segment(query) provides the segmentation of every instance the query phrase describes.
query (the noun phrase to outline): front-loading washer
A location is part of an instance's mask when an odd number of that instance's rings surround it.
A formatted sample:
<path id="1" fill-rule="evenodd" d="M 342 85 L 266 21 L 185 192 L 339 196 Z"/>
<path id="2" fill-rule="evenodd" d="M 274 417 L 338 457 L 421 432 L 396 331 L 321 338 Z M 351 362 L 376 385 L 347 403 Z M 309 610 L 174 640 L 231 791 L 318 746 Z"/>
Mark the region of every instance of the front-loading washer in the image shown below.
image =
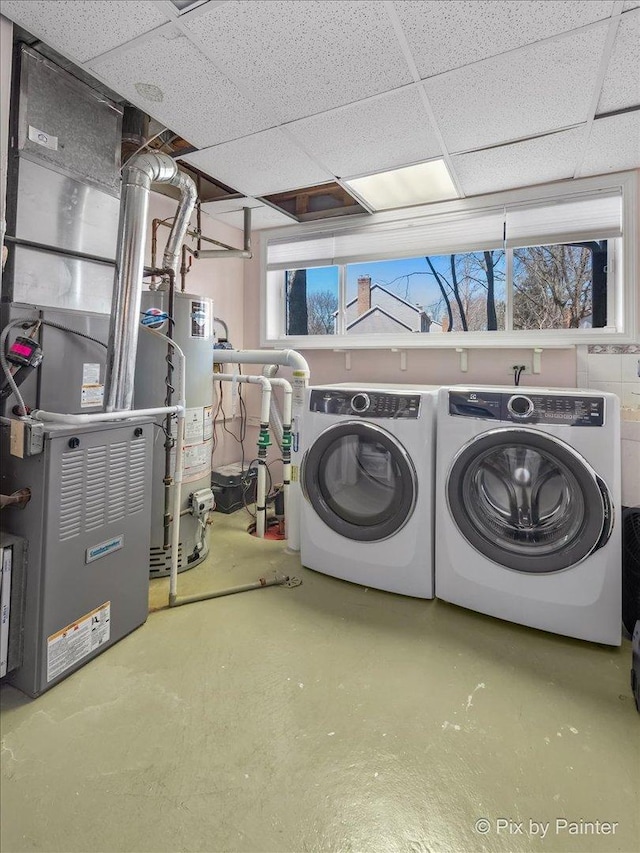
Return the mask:
<path id="1" fill-rule="evenodd" d="M 302 434 L 303 451 L 300 478 L 304 498 L 300 514 L 301 562 L 307 568 L 365 586 L 421 598 L 433 598 L 433 492 L 435 465 L 435 413 L 438 390 L 437 386 L 376 384 L 341 384 L 307 388 Z"/>
<path id="2" fill-rule="evenodd" d="M 436 529 L 435 582 L 437 598 L 516 623 L 598 643 L 618 645 L 621 640 L 620 440 L 619 399 L 613 394 L 580 390 L 484 387 L 453 387 L 440 390 L 437 419 Z"/>

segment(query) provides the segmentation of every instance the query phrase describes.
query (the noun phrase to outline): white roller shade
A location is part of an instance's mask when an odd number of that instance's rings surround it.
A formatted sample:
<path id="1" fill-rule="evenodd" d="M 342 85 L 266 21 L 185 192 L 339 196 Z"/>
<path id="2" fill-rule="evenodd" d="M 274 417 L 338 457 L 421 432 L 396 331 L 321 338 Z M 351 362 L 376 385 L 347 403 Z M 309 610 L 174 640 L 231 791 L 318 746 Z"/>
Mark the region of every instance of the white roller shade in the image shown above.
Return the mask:
<path id="1" fill-rule="evenodd" d="M 267 252 L 267 269 L 277 270 L 359 262 L 498 249 L 507 246 L 512 247 L 620 237 L 622 233 L 622 196 L 620 190 L 607 190 L 563 199 L 544 200 L 478 210 L 409 218 L 402 221 L 362 224 L 352 228 L 342 222 L 330 230 L 269 240 Z"/>
<path id="2" fill-rule="evenodd" d="M 270 242 L 268 246 L 267 263 L 270 270 L 328 264 L 341 264 L 390 258 L 394 259 L 420 256 L 502 248 L 503 243 L 504 223 L 504 207 L 472 213 L 460 213 L 410 219 L 403 222 L 384 223 L 310 235 L 306 238 Z"/>
<path id="3" fill-rule="evenodd" d="M 312 266 L 324 265 L 333 263 L 334 249 L 334 237 L 332 233 L 321 235 L 311 235 L 297 239 L 270 241 L 267 248 L 267 265 L 269 270 L 282 269 L 301 268 Z"/>
<path id="4" fill-rule="evenodd" d="M 620 192 L 609 192 L 599 194 L 518 206 L 508 207 L 506 213 L 506 244 L 510 247 L 540 245 L 576 241 L 613 238 L 622 236 L 622 197 Z"/>
<path id="5" fill-rule="evenodd" d="M 364 260 L 410 257 L 500 248 L 503 244 L 504 208 L 486 210 L 479 213 L 443 215 L 378 226 L 351 232 L 335 234 L 335 258 L 337 263 L 347 263 Z"/>

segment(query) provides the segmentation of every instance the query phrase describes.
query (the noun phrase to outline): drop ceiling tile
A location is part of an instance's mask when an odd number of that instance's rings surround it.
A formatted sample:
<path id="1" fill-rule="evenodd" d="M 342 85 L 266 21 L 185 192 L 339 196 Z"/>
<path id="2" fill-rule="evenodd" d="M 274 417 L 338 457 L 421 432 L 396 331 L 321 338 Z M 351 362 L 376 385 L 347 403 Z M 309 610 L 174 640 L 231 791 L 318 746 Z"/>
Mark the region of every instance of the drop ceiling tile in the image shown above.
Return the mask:
<path id="1" fill-rule="evenodd" d="M 203 211 L 212 216 L 216 216 L 217 214 L 241 211 L 243 207 L 257 208 L 265 206 L 264 203 L 254 198 L 244 196 L 240 198 L 230 199 L 225 198 L 218 201 L 203 202 L 201 206 Z"/>
<path id="2" fill-rule="evenodd" d="M 389 169 L 427 159 L 439 155 L 441 149 L 415 86 L 411 86 L 286 125 L 312 155 L 341 177 Z"/>
<path id="3" fill-rule="evenodd" d="M 640 9 L 623 15 L 620 21 L 596 113 L 602 113 L 640 104 Z"/>
<path id="4" fill-rule="evenodd" d="M 169 37 L 161 35 L 136 43 L 127 51 L 91 62 L 91 71 L 97 73 L 109 86 L 198 147 L 207 147 L 258 131 L 270 126 L 271 122 L 258 107 L 245 98 L 238 90 L 185 36 L 172 33 Z"/>
<path id="5" fill-rule="evenodd" d="M 625 12 L 640 6 L 639 0 L 625 0 L 623 8 L 623 12 Z"/>
<path id="6" fill-rule="evenodd" d="M 585 156 L 580 171 L 580 176 L 584 176 L 640 168 L 640 110 L 596 120 L 593 122 Z"/>
<path id="7" fill-rule="evenodd" d="M 288 137 L 278 129 L 272 129 L 190 154 L 183 159 L 223 183 L 249 196 L 260 196 L 335 180 L 334 176 L 320 167 Z"/>
<path id="8" fill-rule="evenodd" d="M 489 59 L 424 80 L 424 85 L 449 152 L 461 152 L 564 128 L 586 121 L 601 58 L 608 24 L 602 23 L 554 40 L 524 48 L 514 53 Z"/>
<path id="9" fill-rule="evenodd" d="M 255 231 L 263 229 L 296 224 L 296 220 L 266 205 L 252 210 L 252 215 L 251 230 Z M 211 213 L 209 214 L 214 218 L 227 224 L 242 230 L 244 226 L 244 216 L 242 211 Z"/>
<path id="10" fill-rule="evenodd" d="M 582 127 L 513 144 L 452 157 L 454 169 L 465 195 L 476 195 L 553 181 L 573 177 L 577 164 L 585 127 Z"/>
<path id="11" fill-rule="evenodd" d="M 572 2 L 564 0 L 507 0 L 501 3 L 494 0 L 479 0 L 448 2 L 440 0 L 408 0 L 408 2 L 393 2 L 421 77 L 424 78 L 526 45 L 603 19 L 611 15 L 613 5 L 612 0 Z"/>
<path id="12" fill-rule="evenodd" d="M 368 0 L 337 2 L 285 2 L 281 0 L 259 3 L 248 0 L 231 0 L 193 19 L 187 15 L 183 22 L 189 34 L 216 62 L 219 67 L 282 121 L 294 120 L 399 87 L 413 80 L 383 3 Z"/>
<path id="13" fill-rule="evenodd" d="M 2 14 L 20 25 L 55 49 L 78 62 L 83 62 L 95 57 L 163 24 L 170 20 L 170 15 L 162 13 L 156 4 L 147 0 L 93 0 L 89 2 L 81 0 L 2 0 Z"/>

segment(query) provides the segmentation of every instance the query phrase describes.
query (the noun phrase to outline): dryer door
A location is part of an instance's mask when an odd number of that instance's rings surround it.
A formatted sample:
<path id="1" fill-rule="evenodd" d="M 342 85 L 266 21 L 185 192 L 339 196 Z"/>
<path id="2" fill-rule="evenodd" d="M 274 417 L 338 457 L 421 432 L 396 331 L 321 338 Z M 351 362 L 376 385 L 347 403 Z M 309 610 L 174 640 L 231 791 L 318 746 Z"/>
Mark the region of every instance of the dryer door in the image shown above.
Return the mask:
<path id="1" fill-rule="evenodd" d="M 522 572 L 533 573 L 555 572 L 577 564 L 607 541 L 613 525 L 612 502 L 606 486 L 586 461 L 568 445 L 548 435 L 532 430 L 507 428 L 492 430 L 471 441 L 459 452 L 450 469 L 446 485 L 449 511 L 460 531 L 474 548 L 497 564 Z"/>
<path id="2" fill-rule="evenodd" d="M 406 451 L 394 436 L 374 424 L 361 421 L 344 421 L 322 432 L 306 453 L 302 463 L 301 480 L 304 495 L 320 518 L 333 530 L 349 539 L 360 541 L 379 541 L 394 535 L 407 523 L 415 507 L 418 486 L 414 465 Z"/>

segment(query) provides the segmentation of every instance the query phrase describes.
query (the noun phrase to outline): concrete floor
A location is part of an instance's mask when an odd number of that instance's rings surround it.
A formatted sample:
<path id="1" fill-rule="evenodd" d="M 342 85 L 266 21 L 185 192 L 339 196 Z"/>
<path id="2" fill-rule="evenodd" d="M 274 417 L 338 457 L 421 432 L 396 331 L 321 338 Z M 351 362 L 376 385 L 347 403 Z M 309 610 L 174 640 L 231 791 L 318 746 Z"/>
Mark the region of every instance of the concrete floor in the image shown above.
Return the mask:
<path id="1" fill-rule="evenodd" d="M 260 542 L 244 533 L 248 517 L 240 511 L 229 518 L 216 514 L 212 532 L 215 555 L 203 566 L 180 576 L 180 595 L 245 582 L 278 569 L 301 576 L 304 585 L 294 589 L 271 588 L 150 614 L 148 623 L 35 702 L 9 687 L 2 687 L 2 851 L 296 851 L 362 851 L 368 853 L 462 853 L 466 851 L 631 851 L 639 849 L 640 722 L 629 689 L 630 645 L 607 649 L 518 627 L 441 603 L 420 601 L 357 587 L 301 568 L 297 557 L 285 554 L 281 542 Z M 152 604 L 166 601 L 167 581 L 153 581 Z M 571 834 L 586 827 L 581 822 L 591 821 L 597 834 Z M 610 835 L 601 822 L 617 823 Z"/>

